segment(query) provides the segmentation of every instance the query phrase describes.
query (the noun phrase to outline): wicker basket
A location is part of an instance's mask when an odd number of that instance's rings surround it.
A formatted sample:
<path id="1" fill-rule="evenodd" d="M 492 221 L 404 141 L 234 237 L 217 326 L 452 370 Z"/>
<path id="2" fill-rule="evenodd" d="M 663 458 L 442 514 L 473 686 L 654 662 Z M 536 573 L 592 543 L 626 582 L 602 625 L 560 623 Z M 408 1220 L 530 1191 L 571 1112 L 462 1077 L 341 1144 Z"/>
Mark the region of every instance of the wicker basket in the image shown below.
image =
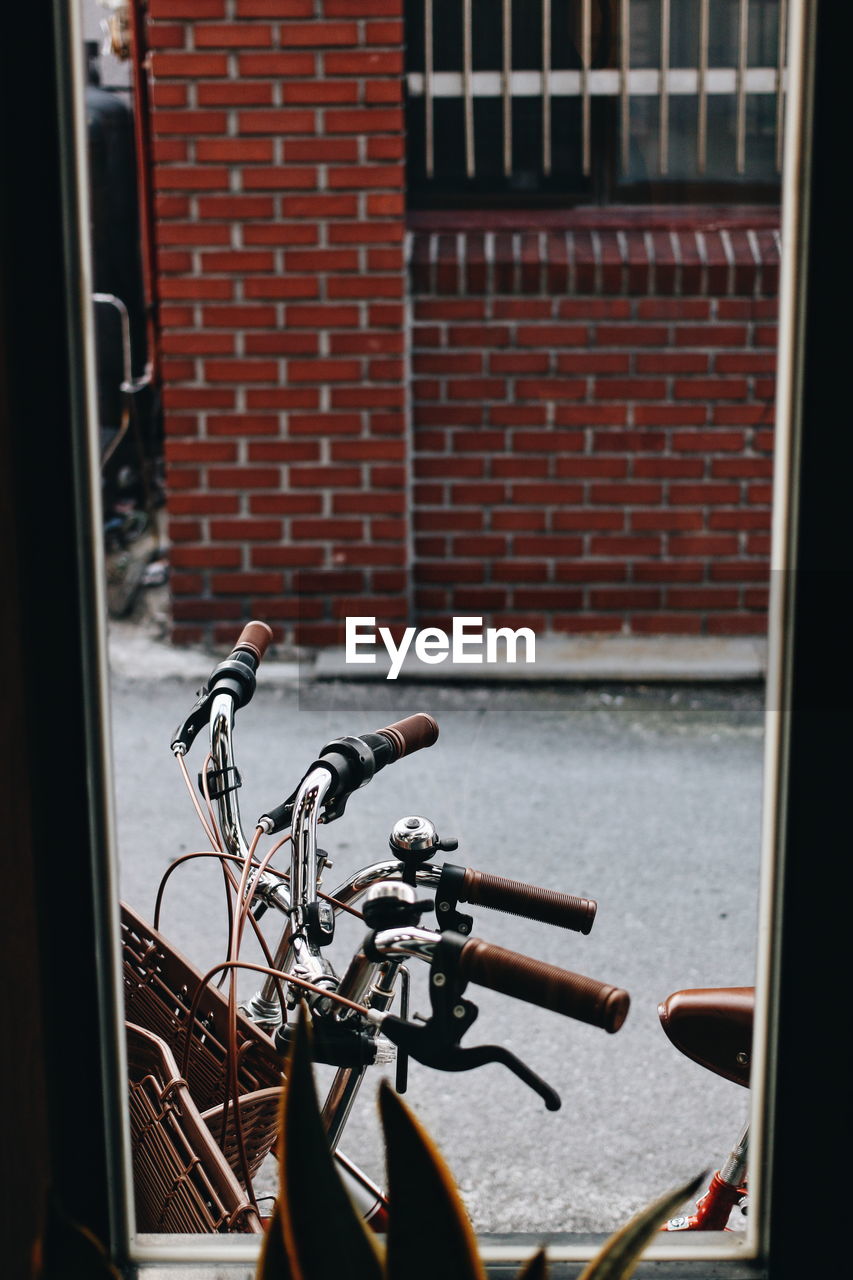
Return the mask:
<path id="1" fill-rule="evenodd" d="M 203 975 L 156 930 L 122 903 L 123 980 L 127 1020 L 163 1039 L 178 1062 L 183 1060 L 191 1003 Z M 186 1076 L 190 1097 L 223 1149 L 229 1165 L 244 1186 L 243 1171 L 236 1138 L 233 1106 L 229 1106 L 224 1138 L 220 1119 L 227 1092 L 227 1036 L 228 1000 L 219 990 L 209 986 L 201 1000 L 192 1034 L 192 1043 Z M 250 1171 L 253 1177 L 275 1142 L 282 1075 L 281 1062 L 271 1039 L 242 1015 L 237 1015 L 238 1077 L 242 1130 Z"/>
<path id="2" fill-rule="evenodd" d="M 191 1098 L 185 1082 L 180 1078 L 175 1058 L 162 1039 L 130 1022 L 126 1023 L 129 1073 L 129 1098 L 137 1227 L 142 1232 L 170 1233 L 229 1232 L 260 1233 L 263 1229 L 259 1218 L 233 1174 Z"/>

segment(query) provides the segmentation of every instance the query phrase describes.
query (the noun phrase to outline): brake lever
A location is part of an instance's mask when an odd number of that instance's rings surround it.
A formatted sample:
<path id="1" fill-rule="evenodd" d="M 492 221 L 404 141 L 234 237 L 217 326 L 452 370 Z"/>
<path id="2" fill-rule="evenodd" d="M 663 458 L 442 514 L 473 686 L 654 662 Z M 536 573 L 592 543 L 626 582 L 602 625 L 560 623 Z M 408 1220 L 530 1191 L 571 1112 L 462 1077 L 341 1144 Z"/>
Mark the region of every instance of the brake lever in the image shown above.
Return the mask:
<path id="1" fill-rule="evenodd" d="M 460 1049 L 456 1052 L 467 1060 L 463 1067 L 452 1067 L 453 1070 L 466 1070 L 491 1063 L 502 1064 L 541 1097 L 549 1111 L 558 1111 L 561 1107 L 561 1098 L 551 1086 L 514 1054 L 502 1046 L 490 1045 L 484 1045 L 466 1049 Z"/>
<path id="2" fill-rule="evenodd" d="M 262 814 L 257 823 L 267 834 L 276 834 L 291 827 L 293 819 L 295 803 L 302 781 L 318 765 L 322 766 L 325 762 L 321 758 L 314 761 L 305 772 L 301 781 L 284 801 Z M 326 825 L 339 818 L 344 814 L 350 793 L 345 792 L 340 796 L 327 796 L 320 807 L 318 821 Z"/>
<path id="3" fill-rule="evenodd" d="M 196 701 L 184 721 L 179 724 L 172 737 L 170 745 L 174 754 L 187 754 L 198 732 L 209 722 L 212 697 L 212 692 L 205 683 L 197 692 Z"/>
<path id="4" fill-rule="evenodd" d="M 503 1065 L 542 1098 L 548 1111 L 560 1110 L 561 1099 L 554 1089 L 513 1053 L 501 1046 L 487 1045 L 465 1048 L 446 1039 L 434 1017 L 421 1024 L 406 1021 L 389 1014 L 381 1019 L 382 1033 L 409 1056 L 431 1068 L 451 1072 L 462 1072 L 492 1063 Z M 479 1010 L 468 1001 L 462 1001 L 457 1007 L 466 1007 L 466 1018 L 458 1020 L 463 1032 L 475 1019 Z"/>

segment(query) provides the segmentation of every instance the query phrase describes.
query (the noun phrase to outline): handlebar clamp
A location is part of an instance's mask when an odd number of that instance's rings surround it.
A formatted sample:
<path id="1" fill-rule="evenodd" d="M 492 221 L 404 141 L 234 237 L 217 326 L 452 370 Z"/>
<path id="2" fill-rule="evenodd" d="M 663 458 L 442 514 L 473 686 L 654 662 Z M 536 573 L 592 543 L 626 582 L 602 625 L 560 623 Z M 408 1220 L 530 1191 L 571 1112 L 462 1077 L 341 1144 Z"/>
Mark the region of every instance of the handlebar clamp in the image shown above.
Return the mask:
<path id="1" fill-rule="evenodd" d="M 473 926 L 473 916 L 458 911 L 458 902 L 464 890 L 464 880 L 466 868 L 445 862 L 442 867 L 436 894 L 436 911 L 439 927 L 443 932 L 448 931 L 469 935 Z"/>
<path id="2" fill-rule="evenodd" d="M 227 769 L 216 769 L 209 766 L 206 777 L 208 793 L 211 800 L 217 800 L 230 792 L 240 789 L 242 785 L 242 778 L 239 770 L 235 765 Z M 199 771 L 198 778 L 199 791 L 204 791 L 204 775 Z"/>

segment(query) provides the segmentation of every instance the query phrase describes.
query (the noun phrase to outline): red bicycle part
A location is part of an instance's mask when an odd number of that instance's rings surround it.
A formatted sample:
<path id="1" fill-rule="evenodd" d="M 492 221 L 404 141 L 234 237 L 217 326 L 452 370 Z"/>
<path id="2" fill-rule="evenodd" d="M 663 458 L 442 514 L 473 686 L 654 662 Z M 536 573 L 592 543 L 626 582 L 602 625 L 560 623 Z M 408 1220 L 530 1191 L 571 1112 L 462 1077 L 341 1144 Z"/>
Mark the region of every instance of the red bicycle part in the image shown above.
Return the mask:
<path id="1" fill-rule="evenodd" d="M 680 1215 L 669 1220 L 660 1230 L 668 1232 L 694 1230 L 717 1231 L 729 1230 L 728 1223 L 732 1211 L 747 1192 L 746 1186 L 725 1182 L 717 1170 L 713 1176 L 707 1190 L 697 1203 L 694 1214 Z"/>

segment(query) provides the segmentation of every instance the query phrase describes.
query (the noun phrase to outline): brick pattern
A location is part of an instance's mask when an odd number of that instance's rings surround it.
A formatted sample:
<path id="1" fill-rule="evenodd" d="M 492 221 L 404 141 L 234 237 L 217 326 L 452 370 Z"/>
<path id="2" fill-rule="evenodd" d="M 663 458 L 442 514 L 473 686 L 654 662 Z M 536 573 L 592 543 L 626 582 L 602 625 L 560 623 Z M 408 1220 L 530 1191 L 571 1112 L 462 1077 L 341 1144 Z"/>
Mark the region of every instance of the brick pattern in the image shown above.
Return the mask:
<path id="1" fill-rule="evenodd" d="M 771 495 L 776 300 L 756 297 L 449 296 L 422 294 L 415 299 L 413 336 L 416 604 L 419 621 L 443 626 L 454 613 L 483 614 L 492 625 L 530 626 L 538 632 L 615 632 L 730 635 L 760 634 L 765 630 Z"/>
<path id="2" fill-rule="evenodd" d="M 416 230 L 409 240 L 410 274 L 415 292 L 462 295 L 515 293 L 675 296 L 776 296 L 779 281 L 780 237 L 778 226 L 761 225 L 768 218 L 756 218 L 757 226 L 740 226 L 741 218 L 705 215 L 694 215 L 699 225 L 661 228 L 651 216 L 647 227 L 584 226 L 534 229 L 497 228 L 488 230 Z M 567 219 L 582 223 L 590 218 L 587 210 L 585 217 L 569 214 Z"/>
<path id="3" fill-rule="evenodd" d="M 372 613 L 389 625 L 443 623 L 460 612 L 548 631 L 743 634 L 763 631 L 769 534 L 778 235 L 774 211 L 548 210 L 524 224 L 513 213 L 416 215 L 404 247 L 403 0 L 148 0 L 157 232 L 175 641 L 230 641 L 240 620 L 261 615 L 285 638 L 310 645 L 340 642 L 344 615 Z"/>
<path id="4" fill-rule="evenodd" d="M 151 58 L 167 463 L 175 641 L 229 640 L 239 619 L 257 615 L 269 619 L 278 634 L 309 645 L 339 640 L 341 616 L 357 611 L 375 612 L 385 622 L 405 616 L 408 577 L 407 456 L 404 375 L 402 0 L 149 0 L 148 34 Z"/>

